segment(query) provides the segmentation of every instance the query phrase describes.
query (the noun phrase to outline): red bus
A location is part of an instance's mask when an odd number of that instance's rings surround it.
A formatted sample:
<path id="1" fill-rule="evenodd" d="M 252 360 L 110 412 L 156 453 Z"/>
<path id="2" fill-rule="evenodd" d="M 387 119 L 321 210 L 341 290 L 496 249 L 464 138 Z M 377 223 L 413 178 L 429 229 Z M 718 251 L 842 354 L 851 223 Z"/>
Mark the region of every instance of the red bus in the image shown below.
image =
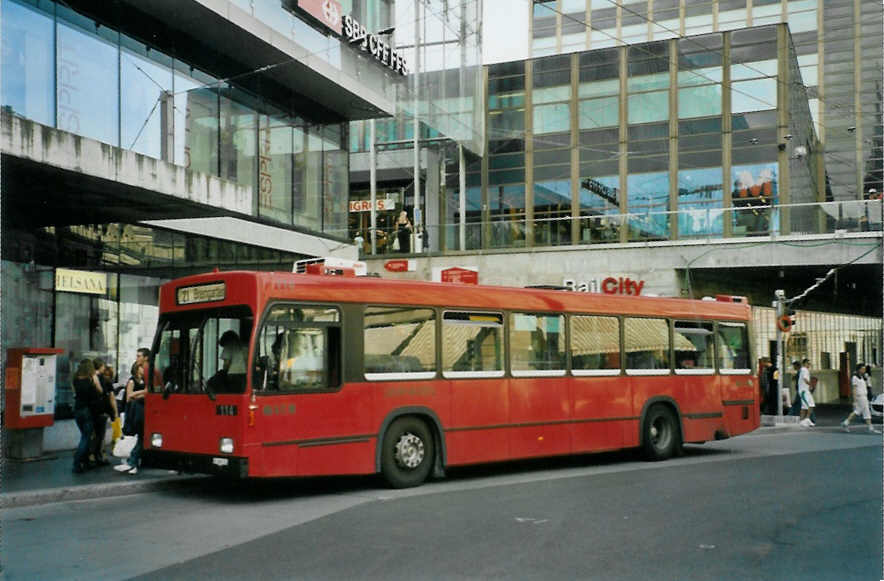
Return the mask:
<path id="1" fill-rule="evenodd" d="M 708 300 L 615 296 L 564 291 L 389 280 L 367 277 L 258 272 L 215 272 L 174 280 L 161 287 L 159 324 L 152 351 L 162 384 L 148 386 L 143 462 L 148 466 L 239 477 L 276 477 L 381 473 L 393 487 L 415 486 L 451 466 L 642 447 L 648 459 L 663 460 L 679 452 L 683 443 L 697 443 L 747 433 L 759 427 L 758 390 L 750 355 L 750 306 L 735 296 Z"/>

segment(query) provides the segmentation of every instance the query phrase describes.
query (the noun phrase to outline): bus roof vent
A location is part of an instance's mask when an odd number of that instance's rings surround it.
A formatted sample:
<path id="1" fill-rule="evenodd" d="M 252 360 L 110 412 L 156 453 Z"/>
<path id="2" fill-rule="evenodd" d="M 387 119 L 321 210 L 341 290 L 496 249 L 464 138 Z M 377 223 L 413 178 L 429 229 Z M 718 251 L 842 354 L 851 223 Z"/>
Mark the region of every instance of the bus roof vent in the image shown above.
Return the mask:
<path id="1" fill-rule="evenodd" d="M 715 300 L 719 302 L 747 303 L 747 297 L 743 296 L 733 295 L 725 295 L 719 294 L 715 296 Z"/>
<path id="2" fill-rule="evenodd" d="M 365 276 L 367 272 L 367 266 L 365 262 L 348 259 L 333 257 L 323 257 L 296 261 L 292 272 L 304 274 L 314 274 L 348 276 Z"/>

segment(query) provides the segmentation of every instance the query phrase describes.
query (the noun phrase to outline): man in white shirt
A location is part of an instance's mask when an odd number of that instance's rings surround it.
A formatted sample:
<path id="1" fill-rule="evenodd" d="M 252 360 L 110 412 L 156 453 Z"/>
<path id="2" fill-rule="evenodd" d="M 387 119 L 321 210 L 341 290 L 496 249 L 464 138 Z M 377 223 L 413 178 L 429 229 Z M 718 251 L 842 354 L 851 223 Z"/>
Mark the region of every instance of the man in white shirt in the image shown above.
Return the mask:
<path id="1" fill-rule="evenodd" d="M 871 421 L 871 415 L 867 393 L 867 383 L 865 378 L 867 367 L 862 364 L 858 364 L 855 373 L 852 378 L 852 385 L 854 409 L 845 420 L 841 422 L 842 430 L 849 432 L 849 424 L 854 417 L 862 417 L 866 424 L 869 432 L 874 433 L 879 433 L 881 432 L 873 427 Z"/>
<path id="2" fill-rule="evenodd" d="M 806 358 L 802 360 L 798 380 L 798 390 L 801 403 L 800 420 L 799 424 L 805 427 L 812 427 L 816 425 L 811 419 L 814 411 L 815 403 L 811 391 L 810 360 Z"/>

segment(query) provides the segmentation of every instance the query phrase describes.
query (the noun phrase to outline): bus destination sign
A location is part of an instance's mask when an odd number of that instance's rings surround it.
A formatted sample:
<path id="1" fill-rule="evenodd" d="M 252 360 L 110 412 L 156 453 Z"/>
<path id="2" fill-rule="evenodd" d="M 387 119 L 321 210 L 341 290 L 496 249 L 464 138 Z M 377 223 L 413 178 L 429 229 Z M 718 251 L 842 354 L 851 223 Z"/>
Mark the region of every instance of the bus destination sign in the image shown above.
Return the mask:
<path id="1" fill-rule="evenodd" d="M 223 301 L 226 295 L 226 286 L 224 282 L 213 283 L 177 288 L 176 301 L 178 305 L 184 305 L 210 302 Z"/>

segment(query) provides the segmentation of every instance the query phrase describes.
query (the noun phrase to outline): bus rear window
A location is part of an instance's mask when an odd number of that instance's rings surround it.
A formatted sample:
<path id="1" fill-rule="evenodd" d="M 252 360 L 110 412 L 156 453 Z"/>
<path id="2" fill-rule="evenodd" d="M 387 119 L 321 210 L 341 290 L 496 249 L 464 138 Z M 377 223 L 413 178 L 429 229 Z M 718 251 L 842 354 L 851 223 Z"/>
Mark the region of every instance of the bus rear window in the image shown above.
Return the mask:
<path id="1" fill-rule="evenodd" d="M 685 374 L 694 373 L 714 373 L 714 346 L 713 323 L 685 321 L 675 321 L 674 328 L 675 367 L 678 372 Z"/>
<path id="2" fill-rule="evenodd" d="M 153 392 L 165 391 L 172 393 L 241 393 L 245 392 L 248 349 L 253 323 L 253 318 L 247 306 L 164 315 L 161 319 L 155 345 L 156 355 L 154 364 L 163 379 L 162 385 L 151 385 Z"/>
<path id="3" fill-rule="evenodd" d="M 743 323 L 734 323 L 718 322 L 717 327 L 717 348 L 719 368 L 722 373 L 747 373 L 751 372 L 747 326 Z"/>

